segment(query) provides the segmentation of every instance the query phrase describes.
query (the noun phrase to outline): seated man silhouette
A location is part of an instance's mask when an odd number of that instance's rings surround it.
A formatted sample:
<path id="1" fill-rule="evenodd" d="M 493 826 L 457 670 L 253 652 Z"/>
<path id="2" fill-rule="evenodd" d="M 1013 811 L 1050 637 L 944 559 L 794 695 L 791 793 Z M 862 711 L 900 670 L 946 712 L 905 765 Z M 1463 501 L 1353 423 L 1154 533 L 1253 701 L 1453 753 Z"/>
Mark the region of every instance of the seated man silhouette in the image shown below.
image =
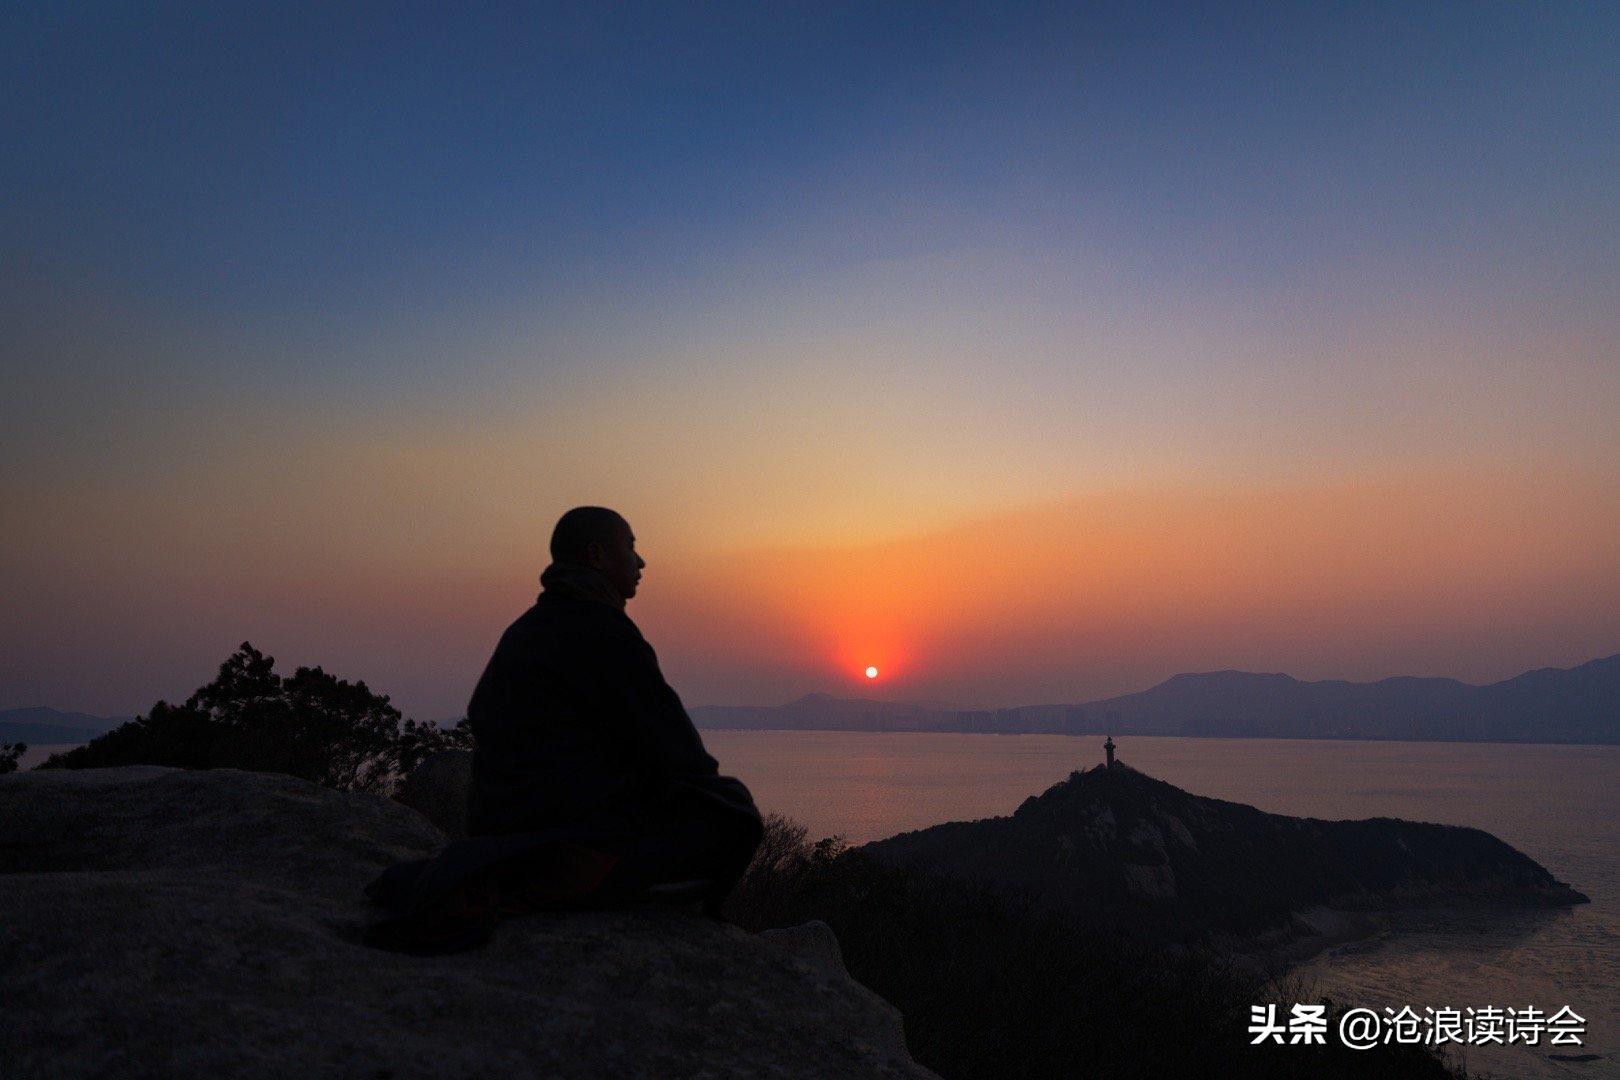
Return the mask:
<path id="1" fill-rule="evenodd" d="M 613 904 L 642 899 L 693 900 L 713 916 L 748 864 L 763 832 L 759 814 L 744 784 L 720 774 L 677 695 L 663 678 L 654 653 L 624 610 L 645 568 L 629 525 L 616 511 L 580 506 L 561 516 L 551 538 L 552 564 L 541 574 L 541 596 L 503 634 L 472 696 L 467 716 L 475 737 L 467 839 L 451 843 L 437 858 L 395 865 L 367 888 L 392 913 L 370 930 L 373 944 L 415 951 L 449 951 L 486 940 L 499 916 L 549 908 Z"/>

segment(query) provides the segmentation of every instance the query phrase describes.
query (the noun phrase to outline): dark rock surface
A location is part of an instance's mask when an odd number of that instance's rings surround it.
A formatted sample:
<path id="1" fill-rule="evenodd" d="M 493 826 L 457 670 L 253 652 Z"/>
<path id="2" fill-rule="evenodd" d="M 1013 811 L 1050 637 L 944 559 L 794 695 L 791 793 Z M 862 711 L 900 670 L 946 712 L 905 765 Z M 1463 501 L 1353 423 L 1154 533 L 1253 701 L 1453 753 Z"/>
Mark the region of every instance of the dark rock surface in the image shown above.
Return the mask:
<path id="1" fill-rule="evenodd" d="M 0 1036 L 6 1076 L 660 1077 L 926 1077 L 905 1052 L 896 1011 L 827 962 L 827 941 L 811 926 L 775 943 L 694 915 L 651 909 L 541 915 L 504 922 L 489 947 L 449 957 L 419 958 L 375 951 L 359 942 L 369 912 L 360 889 L 382 866 L 438 848 L 445 837 L 417 813 L 381 797 L 340 793 L 272 774 L 137 768 L 27 773 L 0 777 Z"/>
<path id="2" fill-rule="evenodd" d="M 1268 814 L 1250 806 L 1197 796 L 1122 765 L 1079 773 L 1024 802 L 1011 817 L 945 824 L 871 843 L 864 850 L 892 862 L 950 872 L 1024 893 L 1037 901 L 1152 936 L 1255 935 L 1290 925 L 1296 914 L 1315 909 L 1375 910 L 1417 906 L 1494 903 L 1538 907 L 1564 906 L 1588 900 L 1526 856 L 1482 830 L 1396 820 L 1330 821 Z"/>

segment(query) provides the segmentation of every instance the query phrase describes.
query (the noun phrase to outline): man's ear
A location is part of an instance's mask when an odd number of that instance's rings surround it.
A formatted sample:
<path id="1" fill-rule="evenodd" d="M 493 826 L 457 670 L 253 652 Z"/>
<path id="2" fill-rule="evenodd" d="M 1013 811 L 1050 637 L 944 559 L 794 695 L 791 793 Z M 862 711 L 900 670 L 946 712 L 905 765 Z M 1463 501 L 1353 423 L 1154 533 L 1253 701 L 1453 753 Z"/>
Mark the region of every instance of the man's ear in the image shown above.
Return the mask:
<path id="1" fill-rule="evenodd" d="M 604 559 L 604 552 L 602 542 L 595 540 L 587 541 L 585 552 L 587 565 L 599 570 Z"/>

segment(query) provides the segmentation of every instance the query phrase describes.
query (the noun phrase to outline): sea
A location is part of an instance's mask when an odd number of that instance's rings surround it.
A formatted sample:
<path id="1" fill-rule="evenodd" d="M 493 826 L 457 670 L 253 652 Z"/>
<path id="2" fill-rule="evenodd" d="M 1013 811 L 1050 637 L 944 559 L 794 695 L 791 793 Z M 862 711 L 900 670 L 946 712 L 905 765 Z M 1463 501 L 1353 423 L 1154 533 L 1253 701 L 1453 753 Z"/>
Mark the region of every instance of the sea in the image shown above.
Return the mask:
<path id="1" fill-rule="evenodd" d="M 1390 817 L 1482 828 L 1512 845 L 1591 898 L 1592 903 L 1558 911 L 1429 911 L 1398 915 L 1386 933 L 1321 953 L 1295 971 L 1315 996 L 1372 1008 L 1537 1007 L 1550 1015 L 1566 1005 L 1586 1021 L 1581 1046 L 1468 1046 L 1453 1054 L 1473 1077 L 1583 1078 L 1620 1076 L 1620 747 L 1595 746 L 1174 738 L 1116 737 L 1119 760 L 1192 793 L 1240 802 L 1281 814 L 1332 819 Z M 803 822 L 812 837 L 839 836 L 854 845 L 937 823 L 1011 814 L 1023 799 L 1103 760 L 1103 736 L 767 731 L 706 731 L 703 739 L 724 770 L 745 780 L 762 808 Z M 28 768 L 62 747 L 32 747 L 21 764 Z"/>
<path id="2" fill-rule="evenodd" d="M 1567 1005 L 1586 1022 L 1581 1046 L 1467 1046 L 1453 1054 L 1473 1077 L 1590 1078 L 1620 1075 L 1620 747 L 1596 746 L 1177 738 L 1116 737 L 1119 760 L 1189 792 L 1249 804 L 1274 813 L 1328 819 L 1383 817 L 1478 827 L 1501 838 L 1592 899 L 1592 903 L 1558 911 L 1429 911 L 1399 915 L 1385 934 L 1321 953 L 1296 971 L 1315 995 L 1380 1010 L 1535 1006 L 1549 1015 Z M 805 824 L 813 837 L 838 835 L 855 844 L 946 821 L 1008 815 L 1026 798 L 1103 759 L 1103 736 L 708 731 L 703 738 L 725 771 L 746 781 L 763 809 L 780 812 Z"/>

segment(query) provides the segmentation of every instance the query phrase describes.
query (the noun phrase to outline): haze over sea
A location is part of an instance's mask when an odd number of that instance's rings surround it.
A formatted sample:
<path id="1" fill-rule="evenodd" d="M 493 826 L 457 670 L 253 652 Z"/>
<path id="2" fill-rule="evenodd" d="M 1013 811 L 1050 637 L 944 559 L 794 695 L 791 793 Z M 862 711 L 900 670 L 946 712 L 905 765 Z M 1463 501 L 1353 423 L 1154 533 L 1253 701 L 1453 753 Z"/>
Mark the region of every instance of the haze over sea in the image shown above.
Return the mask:
<path id="1" fill-rule="evenodd" d="M 1588 1021 L 1583 1047 L 1466 1048 L 1470 1072 L 1529 1077 L 1620 1076 L 1620 873 L 1614 861 L 1620 846 L 1620 746 L 1211 739 L 1144 736 L 1118 739 L 1121 761 L 1196 794 L 1242 802 L 1274 813 L 1332 819 L 1384 816 L 1482 828 L 1519 849 L 1592 899 L 1591 904 L 1560 912 L 1410 913 L 1397 917 L 1390 935 L 1327 953 L 1301 969 L 1326 996 L 1373 1006 L 1529 1006 L 1553 1011 L 1567 1004 Z M 703 738 L 724 768 L 749 784 L 763 809 L 782 812 L 808 825 L 812 836 L 839 835 L 855 844 L 942 822 L 1010 814 L 1023 799 L 1102 759 L 1101 736 L 741 731 L 707 731 Z M 1603 1055 L 1598 1061 L 1575 1063 L 1549 1060 L 1548 1052 Z"/>

